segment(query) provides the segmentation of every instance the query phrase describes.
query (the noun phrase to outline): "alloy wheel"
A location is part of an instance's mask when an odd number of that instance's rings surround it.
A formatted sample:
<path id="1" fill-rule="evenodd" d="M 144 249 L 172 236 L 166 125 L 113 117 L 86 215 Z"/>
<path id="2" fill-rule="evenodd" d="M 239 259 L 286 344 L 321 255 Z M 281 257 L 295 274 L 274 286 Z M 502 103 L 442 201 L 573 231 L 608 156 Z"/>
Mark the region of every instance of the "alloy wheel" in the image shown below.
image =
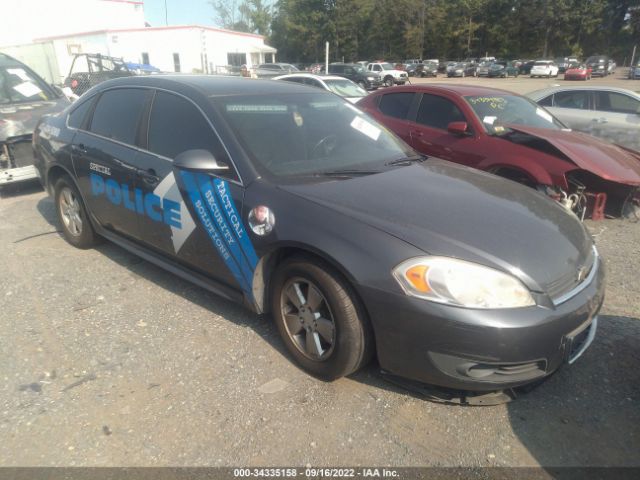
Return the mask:
<path id="1" fill-rule="evenodd" d="M 64 187 L 60 193 L 58 207 L 65 227 L 70 234 L 77 237 L 82 234 L 83 223 L 80 214 L 80 203 L 75 193 L 69 187 Z"/>
<path id="2" fill-rule="evenodd" d="M 288 336 L 297 349 L 307 358 L 317 361 L 323 361 L 332 354 L 336 341 L 336 330 L 335 321 L 327 300 L 316 285 L 309 280 L 298 277 L 287 281 L 281 290 L 281 313 Z"/>

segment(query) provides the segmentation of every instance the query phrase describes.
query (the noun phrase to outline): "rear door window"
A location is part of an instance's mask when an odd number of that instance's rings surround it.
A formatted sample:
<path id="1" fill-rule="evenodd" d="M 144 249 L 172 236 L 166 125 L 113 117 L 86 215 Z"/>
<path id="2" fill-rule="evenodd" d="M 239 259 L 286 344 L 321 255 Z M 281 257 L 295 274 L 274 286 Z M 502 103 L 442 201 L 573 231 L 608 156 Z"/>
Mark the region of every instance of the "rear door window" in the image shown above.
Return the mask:
<path id="1" fill-rule="evenodd" d="M 572 90 L 570 91 L 565 91 L 554 93 L 553 107 L 566 108 L 587 110 L 590 108 L 589 99 L 589 91 Z"/>
<path id="2" fill-rule="evenodd" d="M 81 129 L 85 127 L 85 120 L 87 115 L 95 101 L 95 96 L 83 102 L 79 105 L 74 108 L 69 115 L 68 120 L 68 126 L 77 129 Z"/>
<path id="3" fill-rule="evenodd" d="M 627 95 L 615 92 L 597 92 L 597 110 L 610 112 L 631 114 L 640 113 L 640 101 L 637 100 Z"/>
<path id="4" fill-rule="evenodd" d="M 446 130 L 450 122 L 463 122 L 467 120 L 464 115 L 460 110 L 453 102 L 448 99 L 436 95 L 424 94 L 419 107 L 416 120 L 419 123 L 429 127 Z"/>
<path id="5" fill-rule="evenodd" d="M 90 132 L 130 145 L 136 145 L 139 123 L 151 92 L 152 91 L 144 89 L 125 88 L 105 91 L 100 97 L 96 106 L 91 123 Z"/>
<path id="6" fill-rule="evenodd" d="M 414 97 L 414 93 L 410 92 L 404 92 L 400 93 L 391 93 L 383 95 L 380 100 L 379 107 L 380 111 L 386 115 L 401 119 L 406 119 Z"/>

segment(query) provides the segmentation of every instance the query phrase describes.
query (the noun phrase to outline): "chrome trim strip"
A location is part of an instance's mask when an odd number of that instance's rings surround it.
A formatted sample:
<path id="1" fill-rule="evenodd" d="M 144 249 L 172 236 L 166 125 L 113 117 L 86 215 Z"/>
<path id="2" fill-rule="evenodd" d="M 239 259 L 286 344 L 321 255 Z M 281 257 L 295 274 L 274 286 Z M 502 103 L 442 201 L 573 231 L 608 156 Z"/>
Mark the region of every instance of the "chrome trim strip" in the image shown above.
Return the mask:
<path id="1" fill-rule="evenodd" d="M 598 270 L 600 262 L 598 253 L 596 248 L 594 244 L 593 249 L 594 259 L 593 266 L 590 271 L 588 275 L 583 282 L 578 285 L 568 292 L 552 300 L 555 307 L 567 301 L 575 296 L 591 284 Z"/>
<path id="2" fill-rule="evenodd" d="M 568 363 L 571 364 L 573 363 L 584 353 L 594 340 L 597 328 L 598 318 L 596 315 L 588 328 L 590 329 L 588 336 L 583 345 L 577 353 L 573 356 L 569 358 Z"/>

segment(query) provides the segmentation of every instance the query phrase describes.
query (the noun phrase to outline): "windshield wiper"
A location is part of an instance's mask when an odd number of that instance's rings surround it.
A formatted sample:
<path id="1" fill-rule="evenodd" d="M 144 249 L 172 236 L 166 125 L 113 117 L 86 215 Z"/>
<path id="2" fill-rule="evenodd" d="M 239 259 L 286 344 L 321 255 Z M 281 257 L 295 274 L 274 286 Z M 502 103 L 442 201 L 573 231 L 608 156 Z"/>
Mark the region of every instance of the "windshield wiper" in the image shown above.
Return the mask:
<path id="1" fill-rule="evenodd" d="M 420 163 L 424 161 L 428 158 L 427 156 L 418 154 L 397 159 L 385 163 L 386 166 L 403 165 L 409 165 L 412 163 Z"/>
<path id="2" fill-rule="evenodd" d="M 338 177 L 345 176 L 343 177 L 359 176 L 370 175 L 380 173 L 380 170 L 372 170 L 350 169 L 339 169 L 335 170 L 325 171 L 315 173 L 314 176 L 327 176 L 331 177 L 333 176 Z"/>

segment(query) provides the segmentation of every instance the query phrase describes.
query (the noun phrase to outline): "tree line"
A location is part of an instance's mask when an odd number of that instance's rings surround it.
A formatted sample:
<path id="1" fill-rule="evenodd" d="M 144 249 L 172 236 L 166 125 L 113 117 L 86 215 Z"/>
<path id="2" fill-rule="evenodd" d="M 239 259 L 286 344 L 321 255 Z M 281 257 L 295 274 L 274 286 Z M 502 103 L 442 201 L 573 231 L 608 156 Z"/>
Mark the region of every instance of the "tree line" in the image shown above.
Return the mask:
<path id="1" fill-rule="evenodd" d="M 352 61 L 377 59 L 400 60 L 407 58 L 429 58 L 452 59 L 490 55 L 503 58 L 532 58 L 574 55 L 584 58 L 593 54 L 609 54 L 620 64 L 629 62 L 633 46 L 640 43 L 640 0 L 277 0 L 272 5 L 263 0 L 211 0 L 217 23 L 223 27 L 265 35 L 269 44 L 277 48 L 279 61 L 300 62 L 320 62 L 324 60 L 325 41 L 331 42 L 331 61 L 341 60 Z"/>

